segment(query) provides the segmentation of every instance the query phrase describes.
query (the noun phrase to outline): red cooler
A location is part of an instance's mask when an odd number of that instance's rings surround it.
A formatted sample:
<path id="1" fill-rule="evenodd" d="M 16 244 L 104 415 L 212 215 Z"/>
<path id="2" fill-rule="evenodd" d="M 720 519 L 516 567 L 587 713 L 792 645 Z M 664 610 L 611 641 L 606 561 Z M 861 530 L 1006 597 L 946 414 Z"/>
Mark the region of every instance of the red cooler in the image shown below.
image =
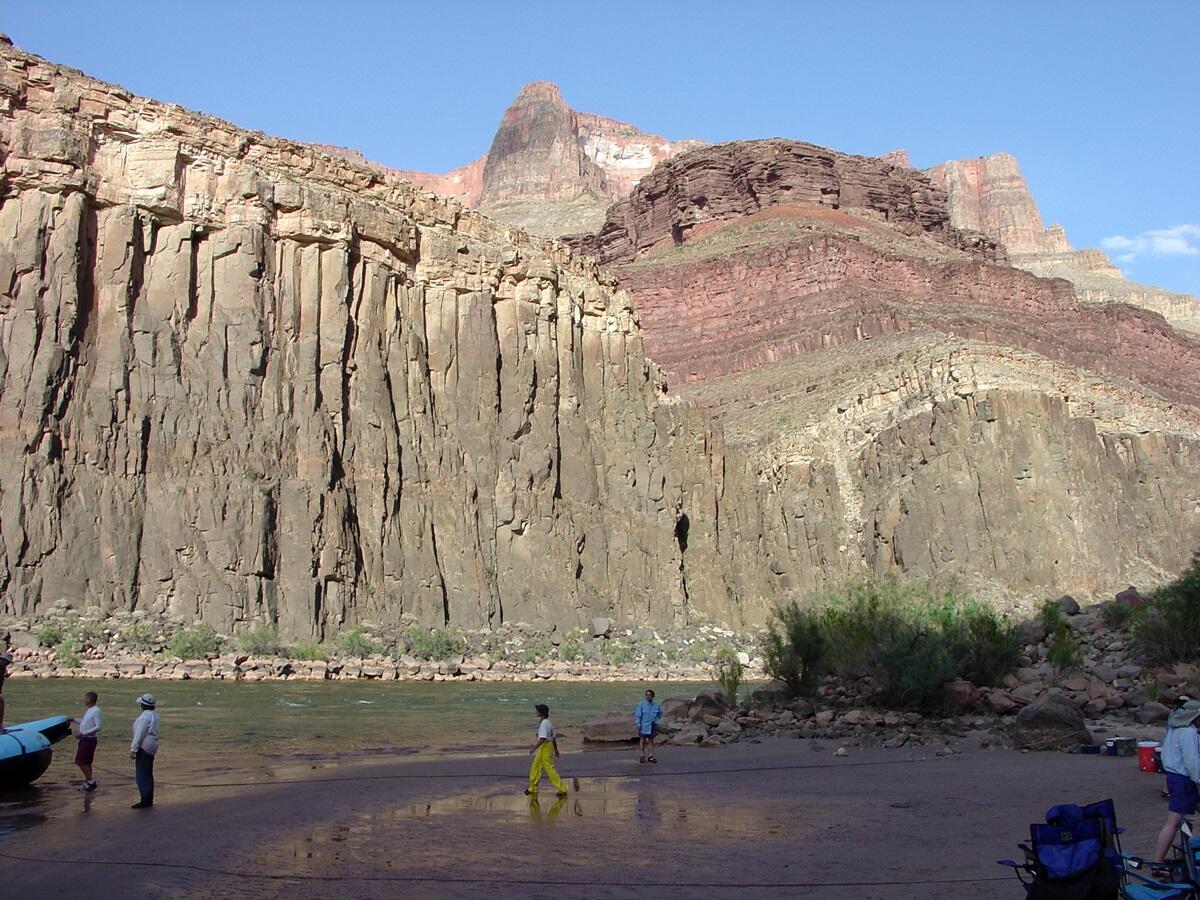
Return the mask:
<path id="1" fill-rule="evenodd" d="M 1156 741 L 1140 741 L 1137 745 L 1138 766 L 1141 771 L 1149 773 L 1158 773 L 1160 769 L 1158 754 L 1160 743 Z"/>

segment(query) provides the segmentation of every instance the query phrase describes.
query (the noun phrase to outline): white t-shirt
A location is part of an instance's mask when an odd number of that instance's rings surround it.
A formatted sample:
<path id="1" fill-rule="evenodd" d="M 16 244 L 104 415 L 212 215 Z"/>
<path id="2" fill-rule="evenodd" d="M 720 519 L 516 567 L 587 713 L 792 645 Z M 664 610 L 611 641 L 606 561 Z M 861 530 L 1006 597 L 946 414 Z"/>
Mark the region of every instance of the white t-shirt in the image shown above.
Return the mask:
<path id="1" fill-rule="evenodd" d="M 552 722 L 547 718 L 540 723 L 538 731 L 538 738 L 548 741 L 553 741 L 555 738 L 555 731 Z"/>
<path id="2" fill-rule="evenodd" d="M 81 737 L 85 737 L 89 736 L 93 737 L 99 734 L 101 727 L 101 710 L 97 705 L 86 709 L 78 724 L 78 732 Z"/>

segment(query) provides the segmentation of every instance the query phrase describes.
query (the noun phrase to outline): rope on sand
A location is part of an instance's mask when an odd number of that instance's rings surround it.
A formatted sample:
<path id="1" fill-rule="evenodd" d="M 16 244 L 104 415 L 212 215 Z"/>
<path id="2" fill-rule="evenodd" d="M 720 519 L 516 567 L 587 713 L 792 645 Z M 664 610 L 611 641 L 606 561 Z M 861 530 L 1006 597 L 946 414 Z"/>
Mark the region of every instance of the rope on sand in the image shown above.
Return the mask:
<path id="1" fill-rule="evenodd" d="M 336 777 L 217 782 L 173 782 L 155 778 L 156 785 L 196 789 L 205 789 L 235 787 L 269 787 L 273 786 L 349 782 L 353 781 L 503 779 L 528 780 L 528 774 L 496 772 L 451 772 L 447 773 L 406 773 L 345 775 Z M 582 773 L 573 777 L 597 779 L 662 778 L 805 770 L 914 764 L 920 760 L 888 760 L 800 764 L 712 769 L 665 770 L 657 769 L 640 769 L 634 772 Z M 95 770 L 127 781 L 134 781 L 127 774 L 96 766 Z M 255 769 L 235 769 L 229 771 L 259 771 Z"/>
<path id="2" fill-rule="evenodd" d="M 759 882 L 613 881 L 469 877 L 438 874 L 425 876 L 397 874 L 385 875 L 336 875 L 251 872 L 195 864 L 131 860 L 70 859 L 25 856 L 0 851 L 0 858 L 21 862 L 54 865 L 77 865 L 132 868 L 138 867 L 192 871 L 208 875 L 274 882 L 298 882 L 441 883 L 445 884 L 556 887 L 698 888 L 779 889 L 839 887 L 876 887 L 966 884 L 1013 880 L 1011 875 L 984 875 L 968 877 L 890 880 Z"/>

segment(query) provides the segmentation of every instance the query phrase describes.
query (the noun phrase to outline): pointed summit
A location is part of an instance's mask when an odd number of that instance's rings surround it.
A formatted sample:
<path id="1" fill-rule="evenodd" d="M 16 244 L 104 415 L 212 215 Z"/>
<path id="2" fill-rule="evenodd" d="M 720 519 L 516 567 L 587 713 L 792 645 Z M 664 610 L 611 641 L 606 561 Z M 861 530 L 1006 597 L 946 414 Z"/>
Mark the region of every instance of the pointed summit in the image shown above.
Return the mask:
<path id="1" fill-rule="evenodd" d="M 545 100 L 566 105 L 556 84 L 549 81 L 535 81 L 527 83 L 521 90 L 511 106 L 516 106 L 534 100 Z"/>
<path id="2" fill-rule="evenodd" d="M 603 171 L 586 157 L 578 141 L 574 114 L 564 101 L 555 84 L 544 81 L 527 84 L 505 112 L 486 159 L 480 205 L 526 200 L 567 200 L 583 197 L 608 202 L 611 198 Z"/>

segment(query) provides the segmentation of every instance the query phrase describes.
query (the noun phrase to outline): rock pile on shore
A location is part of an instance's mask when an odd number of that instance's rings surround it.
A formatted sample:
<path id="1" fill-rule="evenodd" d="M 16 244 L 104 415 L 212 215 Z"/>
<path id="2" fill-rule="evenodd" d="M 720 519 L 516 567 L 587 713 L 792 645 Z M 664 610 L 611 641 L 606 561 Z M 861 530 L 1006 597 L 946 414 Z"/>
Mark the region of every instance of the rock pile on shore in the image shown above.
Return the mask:
<path id="1" fill-rule="evenodd" d="M 944 754 L 961 745 L 1031 749 L 1071 749 L 1107 736 L 1159 736 L 1170 707 L 1180 696 L 1200 697 L 1200 667 L 1186 662 L 1164 667 L 1143 666 L 1134 657 L 1127 633 L 1106 626 L 1099 605 L 1082 612 L 1073 601 L 1061 606 L 1084 655 L 1081 671 L 1057 672 L 1047 660 L 1048 638 L 1044 630 L 1034 627 L 1026 635 L 1032 639 L 1025 649 L 1026 664 L 997 687 L 981 688 L 961 680 L 946 684 L 943 709 L 935 714 L 883 709 L 870 705 L 874 687 L 867 679 L 848 684 L 834 677 L 826 678 L 812 699 L 794 699 L 777 683 L 755 689 L 748 700 L 731 708 L 719 694 L 703 693 L 691 700 L 666 699 L 661 730 L 663 743 L 710 746 L 765 737 L 835 740 L 845 746 L 912 747 L 937 744 Z M 633 740 L 634 729 L 631 711 L 584 724 L 584 740 L 594 743 Z"/>

